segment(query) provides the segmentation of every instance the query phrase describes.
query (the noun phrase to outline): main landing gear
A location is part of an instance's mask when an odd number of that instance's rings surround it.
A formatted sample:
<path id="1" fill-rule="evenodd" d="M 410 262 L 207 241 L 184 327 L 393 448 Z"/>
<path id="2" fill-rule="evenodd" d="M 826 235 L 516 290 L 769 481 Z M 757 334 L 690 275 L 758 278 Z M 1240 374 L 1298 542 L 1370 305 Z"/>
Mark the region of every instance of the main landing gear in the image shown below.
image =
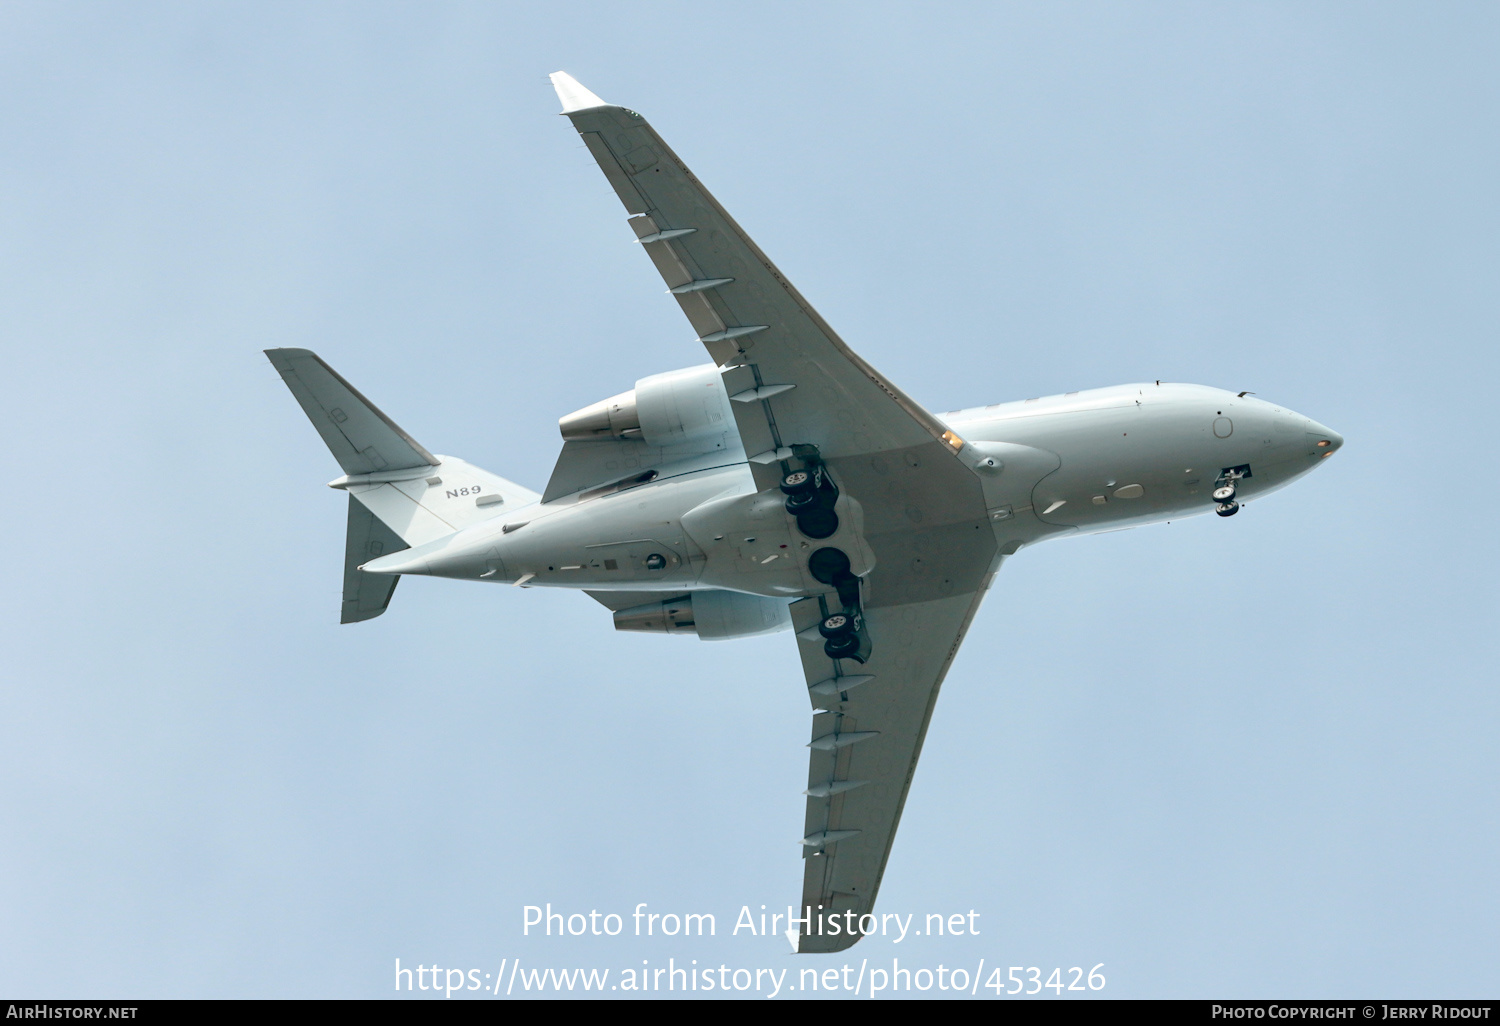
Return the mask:
<path id="1" fill-rule="evenodd" d="M 804 469 L 792 471 L 783 477 L 780 487 L 786 496 L 785 505 L 787 512 L 796 518 L 799 531 L 811 539 L 818 540 L 830 537 L 838 530 L 839 518 L 833 507 L 838 497 L 838 491 L 820 464 L 811 464 Z"/>
<path id="2" fill-rule="evenodd" d="M 859 633 L 861 617 L 857 611 L 853 613 L 839 612 L 826 617 L 819 625 L 819 632 L 825 638 L 824 653 L 831 658 L 846 658 L 857 654 L 861 644 Z"/>
<path id="3" fill-rule="evenodd" d="M 813 552 L 808 563 L 809 571 L 815 579 L 836 589 L 842 609 L 825 617 L 819 625 L 819 632 L 824 639 L 824 654 L 833 659 L 853 658 L 862 663 L 868 659 L 871 647 L 860 604 L 860 583 L 858 578 L 850 572 L 850 562 L 845 552 L 833 547 L 824 547 Z"/>
<path id="4" fill-rule="evenodd" d="M 846 553 L 836 547 L 827 546 L 813 551 L 808 561 L 809 572 L 819 582 L 835 587 L 842 610 L 829 614 L 818 626 L 824 640 L 824 653 L 831 659 L 853 658 L 863 663 L 870 655 L 871 645 L 865 626 L 860 600 L 860 581 L 851 571 L 851 563 Z M 822 464 L 814 457 L 804 457 L 804 468 L 786 473 L 781 482 L 786 511 L 796 519 L 798 530 L 807 537 L 816 540 L 829 539 L 839 528 L 839 518 L 834 509 L 839 493 Z"/>

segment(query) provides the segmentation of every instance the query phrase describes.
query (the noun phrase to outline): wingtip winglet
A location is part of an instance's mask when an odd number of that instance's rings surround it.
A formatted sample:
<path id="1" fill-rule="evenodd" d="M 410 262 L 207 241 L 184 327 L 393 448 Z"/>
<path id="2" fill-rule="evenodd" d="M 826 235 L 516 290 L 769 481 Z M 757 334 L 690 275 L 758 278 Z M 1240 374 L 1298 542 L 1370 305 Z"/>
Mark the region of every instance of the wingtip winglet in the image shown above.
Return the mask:
<path id="1" fill-rule="evenodd" d="M 562 114 L 567 114 L 592 108 L 608 106 L 608 104 L 565 71 L 556 71 L 549 76 L 557 95 L 563 106 Z"/>

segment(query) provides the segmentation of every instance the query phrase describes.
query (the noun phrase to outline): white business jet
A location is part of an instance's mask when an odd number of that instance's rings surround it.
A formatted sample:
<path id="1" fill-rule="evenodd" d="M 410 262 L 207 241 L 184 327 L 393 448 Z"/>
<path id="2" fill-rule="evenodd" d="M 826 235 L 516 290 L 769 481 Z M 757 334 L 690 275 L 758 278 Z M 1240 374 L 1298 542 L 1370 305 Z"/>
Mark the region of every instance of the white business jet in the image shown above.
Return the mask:
<path id="1" fill-rule="evenodd" d="M 630 390 L 561 418 L 564 446 L 542 495 L 455 458 L 429 453 L 309 350 L 273 349 L 268 355 L 346 473 L 330 485 L 350 493 L 342 621 L 380 616 L 402 574 L 421 574 L 523 586 L 579 589 L 612 611 L 616 629 L 726 639 L 789 630 L 797 641 L 813 713 L 805 822 L 803 907 L 811 910 L 794 941 L 802 952 L 837 952 L 856 942 L 873 906 L 941 682 L 1003 558 L 1044 539 L 1110 530 L 1213 511 L 1224 517 L 1310 471 L 1343 444 L 1340 435 L 1309 418 L 1242 392 L 1161 381 L 1090 390 L 935 415 L 916 403 L 844 343 L 637 112 L 606 103 L 564 72 L 550 76 L 568 116 L 626 208 L 636 241 L 654 264 L 713 362 L 643 378 Z"/>

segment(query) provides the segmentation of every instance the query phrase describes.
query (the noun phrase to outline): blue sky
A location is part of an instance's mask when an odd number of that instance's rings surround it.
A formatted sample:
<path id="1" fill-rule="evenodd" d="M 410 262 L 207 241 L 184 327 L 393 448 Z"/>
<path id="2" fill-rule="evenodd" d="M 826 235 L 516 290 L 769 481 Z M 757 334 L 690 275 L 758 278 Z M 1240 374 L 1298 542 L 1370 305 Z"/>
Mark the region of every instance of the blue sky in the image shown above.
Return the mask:
<path id="1" fill-rule="evenodd" d="M 385 996 L 401 964 L 627 967 L 670 959 L 798 969 L 856 962 L 1104 968 L 1109 997 L 1492 996 L 1500 983 L 1500 851 L 1493 437 L 1500 227 L 1496 8 L 1482 4 L 724 4 L 542 4 L 10 3 L 0 8 L 0 414 L 10 481 L 0 622 L 6 738 L 0 760 L 0 992 L 41 996 Z M 979 912 L 980 937 L 865 940 L 846 956 L 793 960 L 775 938 L 724 937 L 740 908 L 797 901 L 807 725 L 799 666 L 787 636 L 718 644 L 617 634 L 585 596 L 409 579 L 382 619 L 338 626 L 344 497 L 322 486 L 339 472 L 263 355 L 273 345 L 314 348 L 424 444 L 540 489 L 559 448 L 555 419 L 656 372 L 704 360 L 545 81 L 556 68 L 644 114 L 853 347 L 932 410 L 1157 378 L 1252 390 L 1342 431 L 1347 446 L 1315 475 L 1227 520 L 1211 517 L 1037 547 L 1006 563 L 944 687 L 880 896 L 885 912 Z M 559 910 L 714 912 L 715 939 L 522 937 L 522 907 L 550 902 Z"/>

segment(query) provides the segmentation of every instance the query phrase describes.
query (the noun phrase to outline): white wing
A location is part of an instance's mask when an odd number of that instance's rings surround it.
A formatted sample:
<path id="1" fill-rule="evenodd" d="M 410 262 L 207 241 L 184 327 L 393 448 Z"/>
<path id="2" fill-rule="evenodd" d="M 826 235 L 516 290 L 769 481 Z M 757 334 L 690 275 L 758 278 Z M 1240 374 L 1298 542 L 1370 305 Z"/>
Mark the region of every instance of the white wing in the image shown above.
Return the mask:
<path id="1" fill-rule="evenodd" d="M 721 365 L 747 455 L 768 467 L 778 452 L 798 443 L 817 445 L 824 459 L 920 446 L 944 440 L 945 427 L 850 349 L 772 263 L 639 114 L 604 102 L 560 71 L 552 76 L 565 111 L 631 215 L 630 225 L 716 364 Z M 780 474 L 770 468 L 757 474 L 758 485 L 773 485 Z"/>
<path id="2" fill-rule="evenodd" d="M 803 916 L 810 910 L 812 922 L 802 928 L 799 952 L 841 951 L 856 942 L 859 917 L 872 910 L 942 681 L 982 598 L 982 590 L 867 611 L 870 632 L 879 640 L 865 666 L 844 663 L 842 669 L 824 655 L 815 624 L 824 616 L 817 599 L 802 600 L 792 608 L 811 700 L 816 710 L 812 723 L 804 840 Z"/>
<path id="3" fill-rule="evenodd" d="M 775 488 L 797 446 L 815 445 L 842 492 L 860 501 L 865 539 L 875 555 L 875 568 L 862 585 L 863 608 L 873 647 L 866 665 L 828 659 L 816 627 L 827 611 L 827 597 L 800 600 L 792 608 L 814 713 L 806 818 L 804 904 L 813 908 L 814 922 L 802 932 L 800 951 L 840 951 L 858 938 L 832 928 L 872 909 L 939 688 L 1000 557 L 971 451 L 932 416 L 850 350 L 637 113 L 605 103 L 562 72 L 552 76 L 567 114 L 628 211 L 635 234 L 721 371 L 759 489 Z"/>

